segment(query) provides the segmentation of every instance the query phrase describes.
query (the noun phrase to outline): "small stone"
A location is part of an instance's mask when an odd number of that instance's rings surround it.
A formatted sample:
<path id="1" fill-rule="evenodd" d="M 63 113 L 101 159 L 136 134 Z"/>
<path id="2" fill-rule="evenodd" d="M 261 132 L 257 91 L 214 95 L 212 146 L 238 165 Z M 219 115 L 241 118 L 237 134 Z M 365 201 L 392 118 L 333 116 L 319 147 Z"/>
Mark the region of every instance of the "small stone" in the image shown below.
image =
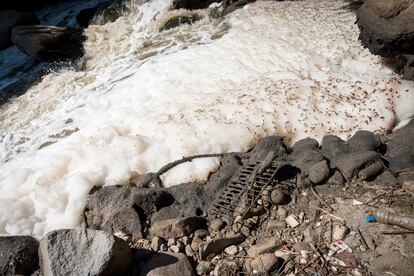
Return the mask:
<path id="1" fill-rule="evenodd" d="M 191 245 L 191 247 L 193 251 L 198 251 L 200 246 L 200 243 L 201 245 L 204 241 L 201 239 L 197 237 L 196 237 L 192 240 Z"/>
<path id="2" fill-rule="evenodd" d="M 205 229 L 198 229 L 200 230 L 196 230 L 194 233 L 194 238 L 200 238 L 202 239 L 208 236 L 209 235 L 209 231 Z"/>
<path id="3" fill-rule="evenodd" d="M 283 204 L 286 202 L 287 196 L 282 190 L 275 188 L 277 189 L 273 189 L 271 193 L 271 200 L 274 204 L 278 205 Z"/>
<path id="4" fill-rule="evenodd" d="M 176 243 L 176 245 L 180 250 L 181 252 L 185 247 L 185 246 L 183 242 L 178 240 Z"/>
<path id="5" fill-rule="evenodd" d="M 182 238 L 182 243 L 183 241 L 184 245 L 188 245 L 190 241 L 189 237 L 187 236 L 186 236 Z"/>
<path id="6" fill-rule="evenodd" d="M 217 218 L 213 220 L 210 225 L 210 229 L 213 231 L 219 231 L 223 229 L 226 225 L 226 223 L 222 220 L 219 218 Z"/>
<path id="7" fill-rule="evenodd" d="M 282 220 L 286 219 L 288 215 L 288 211 L 287 209 L 283 207 L 279 207 L 277 211 L 277 217 L 281 220 Z"/>
<path id="8" fill-rule="evenodd" d="M 311 167 L 309 171 L 309 179 L 312 183 L 316 184 L 321 183 L 325 181 L 329 178 L 330 170 L 328 164 L 326 160 L 321 160 L 323 161 L 320 161 Z"/>
<path id="9" fill-rule="evenodd" d="M 174 238 L 170 238 L 169 240 L 168 238 L 167 245 L 170 247 L 176 243 L 176 240 Z"/>
<path id="10" fill-rule="evenodd" d="M 194 217 L 183 217 L 158 221 L 154 222 L 151 227 L 149 231 L 152 236 L 159 236 L 166 239 L 171 238 L 179 238 L 185 236 L 187 236 L 192 233 L 199 229 L 204 228 L 206 223 L 205 219 L 196 216 Z"/>
<path id="11" fill-rule="evenodd" d="M 191 245 L 186 245 L 185 250 L 185 254 L 188 256 L 193 257 L 194 255 L 194 253 L 191 247 Z"/>
<path id="12" fill-rule="evenodd" d="M 213 275 L 216 276 L 227 276 L 236 275 L 236 273 L 239 267 L 238 266 L 237 262 L 234 260 L 230 260 L 224 259 L 226 260 L 221 260 L 216 266 L 214 269 L 214 271 Z"/>
<path id="13" fill-rule="evenodd" d="M 336 225 L 334 228 L 333 235 L 334 236 L 332 236 L 335 241 L 337 240 L 341 240 L 343 239 L 349 234 L 350 230 L 347 226 L 341 225 Z"/>
<path id="14" fill-rule="evenodd" d="M 254 245 L 250 246 L 247 251 L 248 255 L 252 257 L 259 256 L 260 254 L 272 252 L 282 245 L 282 242 L 279 237 L 270 237 L 272 238 L 265 239 L 261 241 Z"/>
<path id="15" fill-rule="evenodd" d="M 198 275 L 205 275 L 214 269 L 214 268 L 211 262 L 207 261 L 201 261 L 197 266 L 196 270 Z"/>
<path id="16" fill-rule="evenodd" d="M 171 246 L 170 248 L 173 252 L 178 253 L 181 251 L 179 247 L 175 245 Z"/>
<path id="17" fill-rule="evenodd" d="M 160 237 L 155 236 L 152 240 L 151 245 L 152 250 L 157 251 L 161 250 L 160 249 L 160 247 L 162 243 L 162 241 Z"/>
<path id="18" fill-rule="evenodd" d="M 241 234 L 235 234 L 237 235 L 228 236 L 220 238 L 217 238 L 211 241 L 202 244 L 199 249 L 199 252 L 201 259 L 205 259 L 207 257 L 211 254 L 215 255 L 216 254 L 220 252 L 227 247 L 231 245 L 234 245 L 242 243 L 246 238 L 247 237 Z"/>
<path id="19" fill-rule="evenodd" d="M 273 271 L 278 267 L 280 263 L 278 257 L 271 253 L 267 253 L 259 256 L 253 260 L 251 262 L 251 269 L 253 273 L 269 273 Z"/>
<path id="20" fill-rule="evenodd" d="M 293 228 L 297 227 L 300 223 L 298 221 L 293 215 L 289 215 L 285 220 L 288 225 L 292 228 Z"/>
<path id="21" fill-rule="evenodd" d="M 168 250 L 168 246 L 165 244 L 161 244 L 160 249 L 160 251 L 164 252 Z"/>
<path id="22" fill-rule="evenodd" d="M 248 236 L 250 235 L 250 231 L 248 227 L 247 226 L 243 226 L 240 230 L 240 231 L 243 235 Z"/>
<path id="23" fill-rule="evenodd" d="M 284 229 L 287 227 L 285 222 L 283 221 L 273 220 L 269 220 L 271 221 L 268 221 L 266 229 L 268 231 L 274 231 Z"/>
<path id="24" fill-rule="evenodd" d="M 224 249 L 224 252 L 229 255 L 236 255 L 238 252 L 238 247 L 236 245 L 232 245 Z"/>

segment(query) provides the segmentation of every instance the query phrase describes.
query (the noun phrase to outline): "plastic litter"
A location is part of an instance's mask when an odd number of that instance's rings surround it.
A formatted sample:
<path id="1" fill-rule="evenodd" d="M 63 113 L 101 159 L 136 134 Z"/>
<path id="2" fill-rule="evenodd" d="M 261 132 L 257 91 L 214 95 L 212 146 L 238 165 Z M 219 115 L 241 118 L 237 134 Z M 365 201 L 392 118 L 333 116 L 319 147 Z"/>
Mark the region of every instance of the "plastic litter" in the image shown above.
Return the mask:
<path id="1" fill-rule="evenodd" d="M 365 218 L 365 221 L 368 223 L 376 222 L 377 221 L 374 216 L 370 214 L 371 215 L 367 215 Z"/>
<path id="2" fill-rule="evenodd" d="M 349 246 L 341 240 L 339 240 L 330 244 L 329 249 L 328 256 L 333 256 L 334 254 L 343 252 L 349 249 Z"/>
<path id="3" fill-rule="evenodd" d="M 403 216 L 401 215 L 396 214 L 381 210 L 375 210 L 372 215 L 376 221 L 387 224 L 396 225 L 407 229 L 414 230 L 414 217 Z"/>

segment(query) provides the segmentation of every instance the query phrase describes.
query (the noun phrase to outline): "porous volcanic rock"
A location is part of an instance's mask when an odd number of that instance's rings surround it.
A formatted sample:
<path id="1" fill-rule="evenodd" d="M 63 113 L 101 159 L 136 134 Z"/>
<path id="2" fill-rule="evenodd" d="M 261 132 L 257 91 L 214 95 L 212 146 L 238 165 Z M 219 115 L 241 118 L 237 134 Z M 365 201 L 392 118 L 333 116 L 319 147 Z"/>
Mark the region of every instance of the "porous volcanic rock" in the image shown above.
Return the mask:
<path id="1" fill-rule="evenodd" d="M 34 272 L 39 268 L 38 248 L 39 244 L 37 240 L 32 237 L 28 236 L 6 236 L 4 237 L 0 237 L 0 275 L 30 275 Z"/>

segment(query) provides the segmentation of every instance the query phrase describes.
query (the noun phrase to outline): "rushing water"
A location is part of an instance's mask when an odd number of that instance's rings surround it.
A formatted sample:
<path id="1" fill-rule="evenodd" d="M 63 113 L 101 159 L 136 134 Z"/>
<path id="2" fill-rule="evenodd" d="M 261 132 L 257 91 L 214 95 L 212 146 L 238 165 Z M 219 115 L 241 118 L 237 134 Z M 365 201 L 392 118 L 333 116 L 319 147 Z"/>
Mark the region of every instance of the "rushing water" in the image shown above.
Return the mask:
<path id="1" fill-rule="evenodd" d="M 79 225 L 86 196 L 94 185 L 134 184 L 147 172 L 155 171 L 166 163 L 187 155 L 248 150 L 259 138 L 272 134 L 284 136 L 287 144 L 312 135 L 318 139 L 327 134 L 336 134 L 345 139 L 360 128 L 383 133 L 391 130 L 395 123 L 413 116 L 413 83 L 402 80 L 359 44 L 354 14 L 342 8 L 343 1 L 319 0 L 287 2 L 259 1 L 220 19 L 209 18 L 207 10 L 197 11 L 204 19 L 163 32 L 158 31 L 166 21 L 177 14 L 189 14 L 189 11 L 169 11 L 171 0 L 132 1 L 129 13 L 114 22 L 87 27 L 86 54 L 78 67 L 61 69 L 47 75 L 23 95 L 0 107 L 0 234 L 33 234 L 39 236 L 53 229 Z M 203 159 L 179 166 L 165 175 L 163 181 L 167 186 L 189 181 L 203 181 L 218 165 L 218 159 Z"/>

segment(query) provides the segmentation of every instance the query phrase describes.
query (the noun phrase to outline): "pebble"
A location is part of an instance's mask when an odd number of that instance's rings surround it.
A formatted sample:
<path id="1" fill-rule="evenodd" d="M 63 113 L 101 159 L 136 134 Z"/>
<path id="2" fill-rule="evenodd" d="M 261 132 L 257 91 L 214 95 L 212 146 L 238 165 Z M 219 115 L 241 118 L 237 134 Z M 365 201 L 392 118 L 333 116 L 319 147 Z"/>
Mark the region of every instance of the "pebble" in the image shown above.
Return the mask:
<path id="1" fill-rule="evenodd" d="M 274 254 L 270 253 L 266 253 L 259 256 L 253 260 L 252 260 L 250 265 L 253 273 L 268 273 L 274 271 L 279 265 L 279 259 Z"/>
<path id="2" fill-rule="evenodd" d="M 229 255 L 236 255 L 238 252 L 239 251 L 236 245 L 232 245 L 224 249 L 224 252 Z"/>
<path id="3" fill-rule="evenodd" d="M 283 204 L 286 200 L 287 196 L 282 190 L 278 189 L 273 189 L 271 193 L 271 200 L 274 204 L 278 205 Z"/>
<path id="4" fill-rule="evenodd" d="M 208 273 L 213 270 L 214 267 L 213 266 L 211 262 L 206 261 L 202 261 L 197 265 L 196 270 L 198 275 L 204 275 Z"/>
<path id="5" fill-rule="evenodd" d="M 285 220 L 288 225 L 292 228 L 293 228 L 297 227 L 300 223 L 298 221 L 293 215 L 289 215 Z"/>
<path id="6" fill-rule="evenodd" d="M 174 245 L 169 248 L 173 251 L 173 252 L 178 253 L 180 252 L 180 248 L 178 246 Z"/>
<path id="7" fill-rule="evenodd" d="M 168 250 L 168 246 L 165 244 L 161 244 L 160 248 L 161 249 L 159 250 L 164 252 Z"/>
<path id="8" fill-rule="evenodd" d="M 160 237 L 155 236 L 152 240 L 151 245 L 152 250 L 157 251 L 159 251 L 162 244 L 162 241 Z"/>
<path id="9" fill-rule="evenodd" d="M 277 211 L 277 217 L 281 220 L 282 220 L 286 219 L 288 215 L 288 211 L 287 209 L 283 207 L 279 207 Z"/>
<path id="10" fill-rule="evenodd" d="M 167 245 L 170 247 L 176 243 L 174 242 L 176 242 L 174 238 L 170 238 L 169 240 L 168 238 Z"/>
<path id="11" fill-rule="evenodd" d="M 341 240 L 343 239 L 349 234 L 350 230 L 347 226 L 341 225 L 337 225 L 334 227 L 333 236 L 333 240 L 338 241 L 336 240 Z"/>
<path id="12" fill-rule="evenodd" d="M 193 257 L 194 256 L 194 252 L 191 247 L 191 245 L 186 245 L 185 250 L 185 254 L 190 257 Z"/>
<path id="13" fill-rule="evenodd" d="M 185 244 L 181 241 L 178 240 L 176 243 L 176 245 L 179 249 L 180 251 L 184 249 L 185 248 Z"/>
<path id="14" fill-rule="evenodd" d="M 190 240 L 188 236 L 186 236 L 182 238 L 182 243 L 183 241 L 184 245 L 188 245 L 190 242 Z"/>
<path id="15" fill-rule="evenodd" d="M 213 231 L 219 231 L 223 229 L 226 225 L 226 223 L 222 220 L 219 218 L 217 218 L 213 220 L 210 225 L 210 229 Z"/>

